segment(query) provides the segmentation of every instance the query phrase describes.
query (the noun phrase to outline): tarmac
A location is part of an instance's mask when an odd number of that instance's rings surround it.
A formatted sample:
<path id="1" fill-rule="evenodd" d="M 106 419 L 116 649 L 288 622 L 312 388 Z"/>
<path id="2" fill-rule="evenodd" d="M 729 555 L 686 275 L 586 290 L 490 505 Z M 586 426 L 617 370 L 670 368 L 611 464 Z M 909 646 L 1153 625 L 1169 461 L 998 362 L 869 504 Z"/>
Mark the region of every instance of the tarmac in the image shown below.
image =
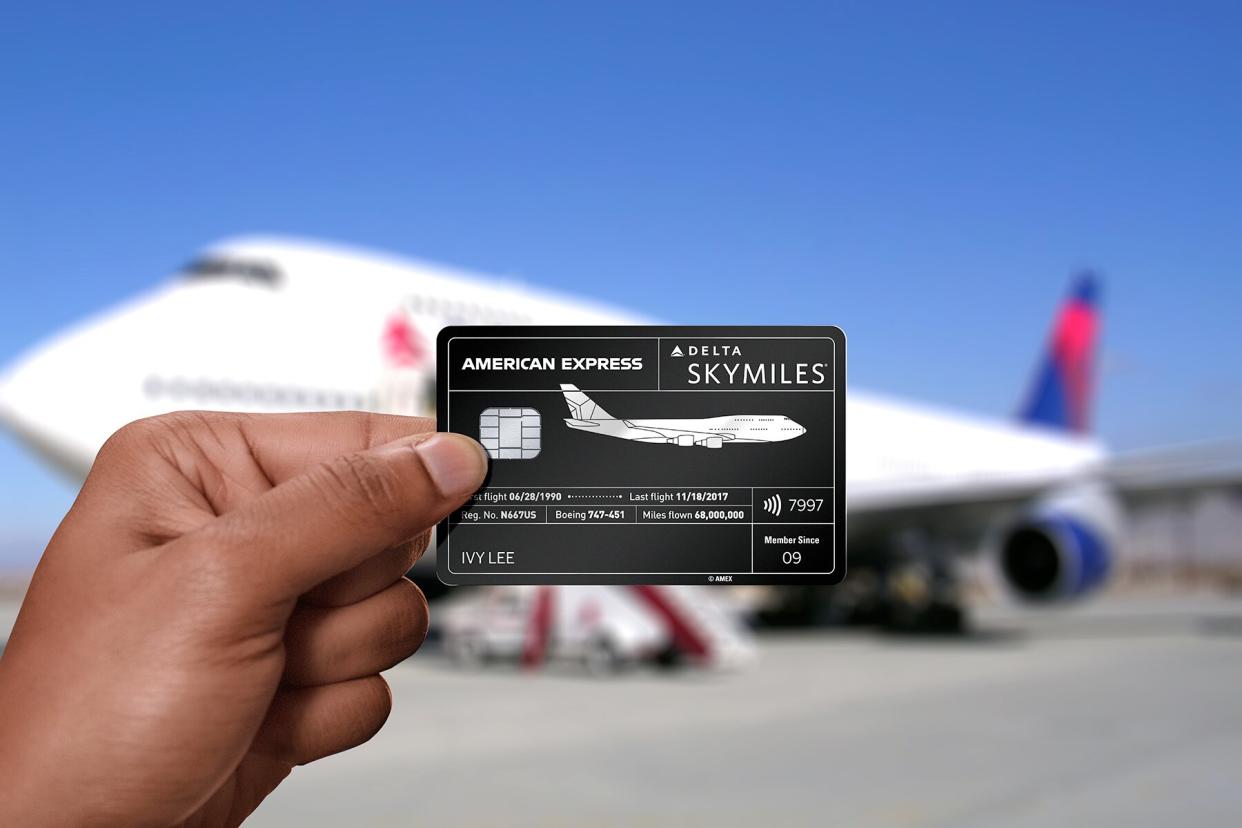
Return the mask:
<path id="1" fill-rule="evenodd" d="M 1063 611 L 1035 613 L 1005 607 L 979 613 L 976 635 L 959 639 L 896 638 L 858 631 L 763 636 L 759 664 L 743 673 L 718 675 L 641 671 L 616 679 L 589 678 L 565 666 L 537 675 L 501 668 L 467 673 L 430 654 L 417 656 L 389 673 L 396 706 L 387 727 L 366 747 L 299 770 L 255 813 L 254 825 L 816 825 L 895 826 L 1236 825 L 1242 810 L 1242 599 L 1203 596 L 1101 602 Z"/>
<path id="2" fill-rule="evenodd" d="M 259 826 L 536 825 L 818 825 L 893 826 L 1236 825 L 1242 810 L 1242 598 L 1206 595 L 1104 600 L 1061 611 L 1034 612 L 1004 607 L 977 612 L 976 634 L 961 638 L 896 638 L 858 630 L 762 636 L 758 665 L 733 675 L 638 670 L 617 678 L 592 678 L 566 665 L 531 675 L 505 666 L 470 672 L 454 667 L 431 648 L 389 672 L 395 710 L 385 729 L 366 746 L 295 771 L 246 824 Z"/>

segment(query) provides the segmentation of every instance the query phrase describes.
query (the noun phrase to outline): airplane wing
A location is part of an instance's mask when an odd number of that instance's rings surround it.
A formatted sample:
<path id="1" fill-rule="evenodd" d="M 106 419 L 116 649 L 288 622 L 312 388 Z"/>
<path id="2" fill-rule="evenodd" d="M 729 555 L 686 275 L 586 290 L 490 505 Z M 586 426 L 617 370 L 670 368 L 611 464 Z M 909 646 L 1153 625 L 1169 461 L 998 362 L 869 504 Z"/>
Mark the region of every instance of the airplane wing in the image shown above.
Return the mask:
<path id="1" fill-rule="evenodd" d="M 1012 476 L 958 480 L 909 480 L 902 484 L 870 488 L 863 485 L 853 487 L 849 494 L 850 533 L 912 525 L 949 530 L 958 535 L 980 531 L 990 524 L 1017 512 L 1042 496 L 1049 495 L 1066 486 L 1088 482 L 1104 485 L 1128 508 L 1145 507 L 1173 501 L 1182 502 L 1217 491 L 1242 498 L 1242 439 L 1132 452 L 1101 459 L 1097 464 L 1076 475 Z"/>
<path id="2" fill-rule="evenodd" d="M 1224 440 L 1212 442 L 1127 453 L 1115 456 L 1105 468 L 1103 476 L 1128 504 L 1145 505 L 1161 501 L 1182 500 L 1211 491 L 1223 491 L 1242 498 L 1242 440 Z"/>
<path id="3" fill-rule="evenodd" d="M 1040 497 L 1083 478 L 1064 476 L 1050 476 L 1044 478 L 950 481 L 923 481 L 873 488 L 855 486 L 847 490 L 849 531 L 852 538 L 870 535 L 885 535 L 910 527 L 961 540 L 967 546 L 971 546 L 989 528 L 1010 519 Z"/>
<path id="4" fill-rule="evenodd" d="M 642 442 L 667 442 L 676 441 L 679 436 L 690 436 L 697 441 L 710 436 L 720 436 L 713 433 L 691 431 L 650 424 L 639 421 L 621 420 L 627 431 L 624 436 L 628 439 L 636 440 Z"/>
<path id="5" fill-rule="evenodd" d="M 685 435 L 700 439 L 710 437 L 718 437 L 726 441 L 735 440 L 734 435 L 722 432 L 705 429 L 693 429 L 679 428 L 658 424 L 653 424 L 643 421 L 628 421 L 624 423 L 629 427 L 641 430 L 654 432 L 668 438 L 674 438 Z"/>

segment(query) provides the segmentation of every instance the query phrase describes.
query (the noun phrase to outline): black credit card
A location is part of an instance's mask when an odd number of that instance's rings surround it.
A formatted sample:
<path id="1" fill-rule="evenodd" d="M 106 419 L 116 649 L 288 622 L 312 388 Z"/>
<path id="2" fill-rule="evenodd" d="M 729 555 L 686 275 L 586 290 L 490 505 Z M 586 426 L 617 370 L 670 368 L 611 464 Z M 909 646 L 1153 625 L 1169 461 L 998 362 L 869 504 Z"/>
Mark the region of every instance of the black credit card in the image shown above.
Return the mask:
<path id="1" fill-rule="evenodd" d="M 444 328 L 438 338 L 438 427 L 477 438 L 492 458 L 486 485 L 437 528 L 437 571 L 446 584 L 776 584 L 840 582 L 846 571 L 845 488 L 845 336 L 837 327 L 459 326 Z"/>

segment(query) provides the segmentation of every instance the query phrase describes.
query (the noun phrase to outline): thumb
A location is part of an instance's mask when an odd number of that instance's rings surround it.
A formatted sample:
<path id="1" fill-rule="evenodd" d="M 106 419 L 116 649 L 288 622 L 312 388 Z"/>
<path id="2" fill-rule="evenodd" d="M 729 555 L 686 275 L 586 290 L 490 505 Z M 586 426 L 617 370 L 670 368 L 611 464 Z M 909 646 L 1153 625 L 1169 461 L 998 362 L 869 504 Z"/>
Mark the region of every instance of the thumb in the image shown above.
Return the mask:
<path id="1" fill-rule="evenodd" d="M 270 598 L 293 599 L 325 580 L 348 569 L 436 524 L 481 486 L 487 470 L 487 454 L 473 439 L 453 433 L 415 434 L 367 451 L 345 454 L 274 487 L 242 509 L 224 515 L 194 534 L 213 546 L 213 554 L 223 556 L 252 575 L 246 579 Z"/>

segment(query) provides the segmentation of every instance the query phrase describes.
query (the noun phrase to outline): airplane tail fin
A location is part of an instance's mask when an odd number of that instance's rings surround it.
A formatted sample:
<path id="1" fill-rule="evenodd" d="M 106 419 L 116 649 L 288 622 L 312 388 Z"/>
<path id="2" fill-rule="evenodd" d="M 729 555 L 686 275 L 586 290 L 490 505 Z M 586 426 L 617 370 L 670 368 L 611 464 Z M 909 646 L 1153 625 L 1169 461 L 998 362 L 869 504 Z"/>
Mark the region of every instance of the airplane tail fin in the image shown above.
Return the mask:
<path id="1" fill-rule="evenodd" d="M 1089 270 L 1075 276 L 1069 295 L 1060 308 L 1044 353 L 1037 366 L 1033 382 L 1017 416 L 1021 421 L 1059 429 L 1078 434 L 1089 432 L 1090 408 L 1094 390 L 1094 360 L 1100 325 L 1099 310 L 1100 285 L 1098 276 Z"/>
<path id="2" fill-rule="evenodd" d="M 561 389 L 573 419 L 580 420 L 594 420 L 615 419 L 574 385 L 570 384 L 561 384 Z"/>

